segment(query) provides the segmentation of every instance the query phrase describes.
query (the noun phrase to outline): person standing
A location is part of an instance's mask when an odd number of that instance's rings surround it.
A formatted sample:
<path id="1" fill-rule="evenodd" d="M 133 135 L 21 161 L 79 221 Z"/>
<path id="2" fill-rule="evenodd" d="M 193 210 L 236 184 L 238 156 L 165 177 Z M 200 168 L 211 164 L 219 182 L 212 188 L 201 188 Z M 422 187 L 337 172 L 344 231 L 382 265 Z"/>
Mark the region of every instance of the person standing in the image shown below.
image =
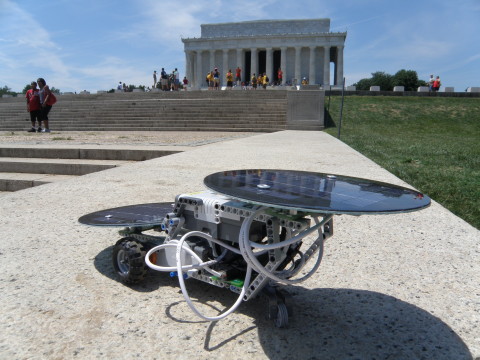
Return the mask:
<path id="1" fill-rule="evenodd" d="M 430 78 L 428 82 L 429 86 L 429 91 L 434 91 L 433 86 L 435 79 L 434 81 L 434 76 L 432 75 L 430 75 Z"/>
<path id="2" fill-rule="evenodd" d="M 220 76 L 220 72 L 219 74 L 218 68 L 215 68 L 213 73 L 214 83 L 214 90 L 219 90 Z"/>
<path id="3" fill-rule="evenodd" d="M 153 73 L 153 80 L 154 80 L 153 84 L 153 88 L 155 88 L 157 83 L 157 74 L 155 70 Z"/>
<path id="4" fill-rule="evenodd" d="M 441 82 L 439 76 L 436 76 L 436 77 L 433 83 L 433 91 L 438 92 L 440 88 L 441 84 Z"/>
<path id="5" fill-rule="evenodd" d="M 188 78 L 187 80 L 186 75 L 183 79 L 183 87 L 184 91 L 187 91 L 188 85 Z"/>
<path id="6" fill-rule="evenodd" d="M 25 96 L 27 105 L 27 110 L 30 114 L 30 118 L 32 127 L 28 132 L 36 132 L 35 126 L 36 120 L 38 123 L 38 132 L 41 132 L 41 115 L 40 110 L 41 110 L 39 94 L 39 89 L 37 89 L 37 83 L 33 81 L 31 84 L 31 88 L 27 91 Z"/>
<path id="7" fill-rule="evenodd" d="M 256 90 L 257 86 L 257 78 L 255 73 L 254 73 L 251 79 L 252 89 L 255 90 Z"/>
<path id="8" fill-rule="evenodd" d="M 237 65 L 235 78 L 236 82 L 236 85 L 239 86 L 241 82 L 241 68 L 238 66 Z"/>
<path id="9" fill-rule="evenodd" d="M 177 91 L 179 90 L 179 85 L 180 81 L 179 77 L 179 73 L 176 67 L 175 70 L 173 72 L 173 78 L 174 86 L 174 90 Z"/>
<path id="10" fill-rule="evenodd" d="M 168 76 L 164 69 L 165 68 L 162 68 L 161 75 L 161 84 L 163 92 L 168 90 Z"/>
<path id="11" fill-rule="evenodd" d="M 280 67 L 277 72 L 278 85 L 282 85 L 283 75 L 283 73 Z"/>
<path id="12" fill-rule="evenodd" d="M 46 82 L 43 78 L 38 78 L 37 82 L 40 89 L 39 92 L 39 97 L 41 108 L 41 121 L 43 121 L 44 127 L 42 132 L 50 133 L 48 115 L 53 106 L 56 102 L 56 98 L 54 94 L 50 91 L 49 87 Z"/>
<path id="13" fill-rule="evenodd" d="M 35 121 L 39 122 L 38 123 L 38 132 L 42 132 L 42 127 L 41 125 L 42 121 L 40 117 L 40 97 L 38 93 L 37 84 L 34 80 L 30 85 L 32 87 L 26 91 L 25 97 L 27 100 L 27 110 L 30 114 L 30 120 L 32 123 L 32 128 L 27 132 L 36 132 L 35 127 Z"/>
<path id="14" fill-rule="evenodd" d="M 208 86 L 208 90 L 213 90 L 213 84 L 214 86 L 213 79 L 213 72 L 211 71 L 212 72 L 208 72 L 206 77 L 206 81 Z"/>
<path id="15" fill-rule="evenodd" d="M 227 86 L 227 90 L 232 90 L 233 84 L 233 74 L 230 68 L 226 75 Z"/>

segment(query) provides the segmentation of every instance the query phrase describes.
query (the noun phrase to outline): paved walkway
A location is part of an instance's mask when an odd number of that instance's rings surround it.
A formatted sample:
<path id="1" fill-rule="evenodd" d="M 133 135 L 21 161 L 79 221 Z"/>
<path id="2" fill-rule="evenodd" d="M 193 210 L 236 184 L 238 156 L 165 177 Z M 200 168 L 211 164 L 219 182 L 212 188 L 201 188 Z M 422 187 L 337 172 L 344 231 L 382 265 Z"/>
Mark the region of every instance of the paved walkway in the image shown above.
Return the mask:
<path id="1" fill-rule="evenodd" d="M 261 299 L 249 301 L 227 319 L 214 323 L 203 322 L 190 312 L 181 295 L 175 280 L 157 273 L 142 286 L 126 287 L 118 282 L 111 267 L 111 247 L 119 237 L 115 229 L 86 227 L 78 224 L 77 219 L 87 213 L 106 208 L 138 203 L 172 201 L 177 194 L 203 190 L 202 178 L 213 172 L 237 168 L 270 168 L 293 169 L 343 174 L 379 180 L 406 186 L 402 181 L 342 143 L 322 132 L 286 131 L 252 136 L 195 147 L 189 151 L 4 195 L 0 199 L 0 258 L 2 269 L 0 276 L 0 358 L 11 359 L 62 358 L 227 359 L 371 359 L 471 359 L 480 356 L 480 294 L 478 288 L 480 269 L 479 231 L 475 229 L 436 203 L 422 211 L 408 214 L 381 216 L 335 216 L 334 235 L 326 244 L 324 259 L 317 274 L 302 284 L 290 287 L 296 312 L 289 329 L 279 330 L 264 318 L 264 304 Z M 190 296 L 207 305 L 203 310 L 212 313 L 232 304 L 235 298 L 231 293 L 195 282 L 188 282 Z"/>

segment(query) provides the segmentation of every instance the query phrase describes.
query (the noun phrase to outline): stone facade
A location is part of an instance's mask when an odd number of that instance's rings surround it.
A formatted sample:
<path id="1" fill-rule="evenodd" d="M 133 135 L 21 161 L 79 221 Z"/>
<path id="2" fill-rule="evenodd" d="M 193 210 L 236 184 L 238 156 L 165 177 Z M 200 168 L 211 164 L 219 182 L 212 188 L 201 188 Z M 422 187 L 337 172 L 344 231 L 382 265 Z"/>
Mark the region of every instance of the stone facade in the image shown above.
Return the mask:
<path id="1" fill-rule="evenodd" d="M 197 88 L 206 87 L 205 77 L 207 73 L 217 67 L 221 75 L 222 84 L 225 84 L 225 75 L 230 68 L 234 72 L 238 65 L 242 70 L 242 81 L 249 81 L 253 74 L 266 73 L 271 82 L 278 82 L 277 73 L 278 68 L 282 68 L 283 76 L 281 85 L 299 83 L 303 77 L 307 78 L 310 84 L 327 85 L 341 85 L 343 78 L 343 50 L 346 37 L 346 33 L 330 33 L 330 19 L 312 19 L 310 20 L 267 20 L 201 25 L 201 38 L 183 38 L 186 57 L 186 75 L 193 87 Z M 333 74 L 330 73 L 330 63 L 335 65 Z"/>

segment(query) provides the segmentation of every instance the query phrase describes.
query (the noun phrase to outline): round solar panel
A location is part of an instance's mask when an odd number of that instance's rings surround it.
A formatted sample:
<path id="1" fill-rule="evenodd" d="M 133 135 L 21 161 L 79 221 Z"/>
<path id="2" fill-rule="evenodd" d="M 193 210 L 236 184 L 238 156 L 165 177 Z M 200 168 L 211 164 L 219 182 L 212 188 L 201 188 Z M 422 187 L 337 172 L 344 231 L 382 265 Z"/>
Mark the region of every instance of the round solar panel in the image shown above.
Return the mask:
<path id="1" fill-rule="evenodd" d="M 365 179 L 329 174 L 300 171 L 255 169 L 247 170 L 232 170 L 215 173 L 207 176 L 204 180 L 204 184 L 210 189 L 221 194 L 229 196 L 239 200 L 265 206 L 310 212 L 360 215 L 359 214 L 399 213 L 419 210 L 430 205 L 430 198 L 414 190 L 386 183 Z"/>
<path id="2" fill-rule="evenodd" d="M 103 210 L 91 213 L 80 217 L 78 221 L 83 224 L 97 226 L 119 226 L 123 227 L 136 226 L 147 226 L 160 225 L 162 222 L 166 214 L 172 212 L 174 204 L 171 202 L 165 202 L 163 203 L 152 203 L 126 206 Z"/>

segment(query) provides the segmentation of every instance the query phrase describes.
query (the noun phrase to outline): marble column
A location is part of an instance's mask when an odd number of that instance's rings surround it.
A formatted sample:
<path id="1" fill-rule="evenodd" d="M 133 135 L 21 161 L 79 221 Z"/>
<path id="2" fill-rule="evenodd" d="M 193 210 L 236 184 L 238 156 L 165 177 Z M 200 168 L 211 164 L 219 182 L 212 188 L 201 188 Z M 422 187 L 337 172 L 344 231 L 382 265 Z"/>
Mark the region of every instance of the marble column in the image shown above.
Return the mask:
<path id="1" fill-rule="evenodd" d="M 191 52 L 189 51 L 185 51 L 185 56 L 186 64 L 185 71 L 185 75 L 190 81 L 192 80 L 191 73 Z"/>
<path id="2" fill-rule="evenodd" d="M 202 52 L 203 51 L 199 50 L 196 53 L 196 64 L 195 79 L 194 88 L 197 89 L 201 89 L 203 79 L 205 77 L 202 71 Z"/>
<path id="3" fill-rule="evenodd" d="M 269 79 L 269 81 L 273 82 L 274 77 L 273 74 L 273 49 L 271 48 L 266 48 L 266 74 Z"/>
<path id="4" fill-rule="evenodd" d="M 337 46 L 337 53 L 336 72 L 336 84 L 334 85 L 343 85 L 343 51 L 344 47 L 342 46 Z"/>
<path id="5" fill-rule="evenodd" d="M 326 85 L 324 86 L 330 85 L 330 46 L 325 46 L 324 49 L 324 64 L 323 85 Z"/>
<path id="6" fill-rule="evenodd" d="M 209 50 L 210 56 L 210 65 L 208 70 L 209 72 L 214 70 L 215 66 L 215 50 Z"/>
<path id="7" fill-rule="evenodd" d="M 287 78 L 286 65 L 287 48 L 285 47 L 281 47 L 281 64 L 280 66 L 283 73 L 282 81 L 282 85 L 286 85 L 285 84 Z M 278 71 L 278 69 L 275 69 L 275 71 Z"/>
<path id="8" fill-rule="evenodd" d="M 301 47 L 296 46 L 298 47 L 295 47 L 295 78 L 297 81 L 296 85 L 300 85 L 301 83 L 301 59 L 300 61 Z"/>
<path id="9" fill-rule="evenodd" d="M 253 76 L 253 74 L 257 74 L 255 75 L 258 76 L 258 72 L 257 68 L 258 58 L 257 48 L 251 48 L 251 69 L 250 73 L 251 72 L 250 76 Z"/>
<path id="10" fill-rule="evenodd" d="M 315 69 L 316 63 L 316 56 L 315 52 L 316 48 L 315 46 L 311 46 L 310 49 L 309 76 L 309 84 L 316 84 L 316 73 Z"/>
<path id="11" fill-rule="evenodd" d="M 222 86 L 226 86 L 226 74 L 228 71 L 229 70 L 228 65 L 228 49 L 223 49 L 222 52 L 223 52 L 222 59 L 222 70 L 220 73 L 221 80 L 220 83 L 224 85 Z"/>

